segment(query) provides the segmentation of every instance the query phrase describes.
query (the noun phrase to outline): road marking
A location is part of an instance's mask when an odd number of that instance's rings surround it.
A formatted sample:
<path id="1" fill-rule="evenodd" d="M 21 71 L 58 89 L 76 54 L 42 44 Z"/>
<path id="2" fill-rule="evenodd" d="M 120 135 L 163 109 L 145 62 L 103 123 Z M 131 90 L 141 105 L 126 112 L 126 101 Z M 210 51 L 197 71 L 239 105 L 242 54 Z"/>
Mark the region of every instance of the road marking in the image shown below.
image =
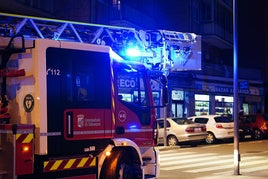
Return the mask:
<path id="1" fill-rule="evenodd" d="M 204 166 L 218 164 L 219 162 L 218 160 L 214 160 L 214 161 L 205 162 L 201 162 L 197 163 L 192 162 L 189 164 L 178 165 L 168 166 L 162 168 L 162 164 L 160 164 L 161 170 L 168 170 L 183 169 L 187 169 L 187 168 L 191 169 L 195 167 L 200 167 L 206 165 Z M 232 162 L 232 159 L 227 159 L 223 160 L 221 158 L 221 164 L 223 164 Z M 214 156 L 212 157 L 208 157 L 208 158 L 206 157 L 207 160 L 211 160 L 217 158 Z M 180 162 L 183 163 L 185 163 L 185 161 Z M 225 156 L 227 157 L 229 158 L 229 156 Z"/>
<path id="2" fill-rule="evenodd" d="M 203 172 L 207 172 L 216 170 L 231 169 L 234 167 L 233 160 L 234 159 L 231 159 L 227 160 L 220 160 L 220 163 L 217 159 L 218 162 L 216 166 L 215 165 L 209 166 L 210 165 L 209 162 L 204 162 L 203 165 L 208 167 L 197 168 L 199 169 L 192 169 L 184 171 L 187 172 L 194 173 Z M 268 163 L 268 161 L 262 161 L 264 160 L 256 161 L 251 161 L 253 160 L 264 159 L 259 156 L 260 157 L 256 157 L 252 156 L 253 157 L 248 157 L 243 160 L 243 165 L 248 167 L 249 166 L 259 164 Z M 224 164 L 227 163 L 230 162 L 229 164 Z M 225 165 L 222 165 L 223 164 Z"/>
<path id="3" fill-rule="evenodd" d="M 234 166 L 233 162 L 234 160 L 232 154 L 224 155 L 219 156 L 217 153 L 202 153 L 202 154 L 195 152 L 181 152 L 179 153 L 175 151 L 160 151 L 160 169 L 165 171 L 181 169 L 185 169 L 184 172 L 192 173 L 207 172 L 214 171 L 216 172 L 220 170 L 232 170 Z M 243 155 L 240 162 L 242 170 L 247 167 L 251 168 L 246 170 L 247 172 L 260 170 L 267 169 L 268 161 L 265 157 L 261 156 L 253 156 Z M 258 167 L 254 167 L 255 164 Z M 218 172 L 219 174 L 222 172 Z"/>
<path id="4" fill-rule="evenodd" d="M 192 154 L 188 155 L 190 154 L 177 156 L 174 157 L 174 155 L 172 156 L 168 156 L 164 157 L 164 158 L 160 156 L 160 162 L 169 161 L 171 160 L 177 162 L 176 159 L 181 159 L 179 160 L 186 159 L 186 162 L 188 158 L 189 159 L 194 158 L 191 156 L 195 156 L 197 160 L 199 159 L 203 160 L 201 157 L 211 156 L 212 154 L 212 156 L 216 154 L 208 153 L 206 154 L 200 154 L 190 155 Z"/>

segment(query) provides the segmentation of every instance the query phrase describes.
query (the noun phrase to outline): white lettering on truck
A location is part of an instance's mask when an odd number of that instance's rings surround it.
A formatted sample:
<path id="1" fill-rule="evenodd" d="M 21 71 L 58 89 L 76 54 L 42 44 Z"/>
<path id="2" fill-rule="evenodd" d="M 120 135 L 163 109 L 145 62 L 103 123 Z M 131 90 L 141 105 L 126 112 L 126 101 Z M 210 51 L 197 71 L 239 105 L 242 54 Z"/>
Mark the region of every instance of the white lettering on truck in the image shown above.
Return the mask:
<path id="1" fill-rule="evenodd" d="M 128 87 L 134 88 L 135 86 L 135 80 L 133 79 L 120 79 L 120 84 L 119 82 L 120 87 L 125 87 L 130 88 Z"/>

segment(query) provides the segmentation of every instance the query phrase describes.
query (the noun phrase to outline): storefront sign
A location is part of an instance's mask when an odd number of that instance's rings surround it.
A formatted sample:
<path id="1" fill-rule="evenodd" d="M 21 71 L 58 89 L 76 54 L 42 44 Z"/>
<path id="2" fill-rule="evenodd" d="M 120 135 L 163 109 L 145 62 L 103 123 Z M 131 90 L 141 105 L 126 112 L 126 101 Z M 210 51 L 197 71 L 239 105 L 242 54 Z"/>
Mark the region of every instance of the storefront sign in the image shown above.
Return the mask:
<path id="1" fill-rule="evenodd" d="M 239 89 L 249 89 L 249 83 L 246 81 L 240 81 L 239 84 Z"/>
<path id="2" fill-rule="evenodd" d="M 172 100 L 184 100 L 184 94 L 182 90 L 172 90 Z"/>
<path id="3" fill-rule="evenodd" d="M 231 86 L 222 86 L 210 84 L 197 84 L 195 85 L 196 89 L 201 90 L 208 92 L 221 93 L 232 94 L 233 92 L 233 87 Z M 247 89 L 238 89 L 238 93 L 240 94 L 255 95 L 263 95 L 263 90 L 262 90 L 258 88 L 250 87 Z"/>

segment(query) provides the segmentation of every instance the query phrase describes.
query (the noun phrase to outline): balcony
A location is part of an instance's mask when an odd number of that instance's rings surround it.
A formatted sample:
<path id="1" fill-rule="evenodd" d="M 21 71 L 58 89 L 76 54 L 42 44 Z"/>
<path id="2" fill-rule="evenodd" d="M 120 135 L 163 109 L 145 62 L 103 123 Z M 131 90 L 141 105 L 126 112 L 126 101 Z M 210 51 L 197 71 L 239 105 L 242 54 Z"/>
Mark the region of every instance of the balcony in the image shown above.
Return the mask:
<path id="1" fill-rule="evenodd" d="M 214 23 L 204 23 L 202 30 L 202 40 L 207 43 L 217 47 L 221 49 L 230 49 L 233 47 L 232 42 L 232 37 L 233 39 L 232 33 L 228 32 L 224 29 L 218 25 Z"/>
<path id="2" fill-rule="evenodd" d="M 111 25 L 124 26 L 130 27 L 139 28 L 153 29 L 156 25 L 156 23 L 154 19 L 148 16 L 144 13 L 136 9 L 126 5 L 121 5 L 120 9 L 119 11 L 118 7 L 113 7 L 110 11 L 110 21 Z"/>

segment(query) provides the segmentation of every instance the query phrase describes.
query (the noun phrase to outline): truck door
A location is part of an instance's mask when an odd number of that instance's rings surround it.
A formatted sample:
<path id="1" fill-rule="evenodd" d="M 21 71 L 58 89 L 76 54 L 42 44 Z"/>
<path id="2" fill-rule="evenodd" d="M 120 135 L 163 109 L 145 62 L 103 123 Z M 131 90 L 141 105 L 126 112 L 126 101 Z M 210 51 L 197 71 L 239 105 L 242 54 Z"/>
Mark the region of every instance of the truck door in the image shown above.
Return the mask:
<path id="1" fill-rule="evenodd" d="M 48 48 L 46 53 L 47 77 L 47 96 L 48 136 L 48 150 L 49 154 L 66 153 L 79 153 L 83 151 L 92 144 L 92 146 L 104 145 L 106 143 L 102 141 L 111 136 L 111 104 L 110 59 L 108 53 L 91 51 L 56 48 Z"/>
<path id="2" fill-rule="evenodd" d="M 121 137 L 123 136 L 132 140 L 139 144 L 140 146 L 144 146 L 153 145 L 153 123 L 155 115 L 154 108 L 152 108 L 153 104 L 152 94 L 150 88 L 149 84 L 148 79 L 145 72 L 140 66 L 135 68 L 132 66 L 123 65 L 116 68 L 115 67 L 116 71 L 117 89 L 119 100 L 117 107 L 116 136 Z"/>

